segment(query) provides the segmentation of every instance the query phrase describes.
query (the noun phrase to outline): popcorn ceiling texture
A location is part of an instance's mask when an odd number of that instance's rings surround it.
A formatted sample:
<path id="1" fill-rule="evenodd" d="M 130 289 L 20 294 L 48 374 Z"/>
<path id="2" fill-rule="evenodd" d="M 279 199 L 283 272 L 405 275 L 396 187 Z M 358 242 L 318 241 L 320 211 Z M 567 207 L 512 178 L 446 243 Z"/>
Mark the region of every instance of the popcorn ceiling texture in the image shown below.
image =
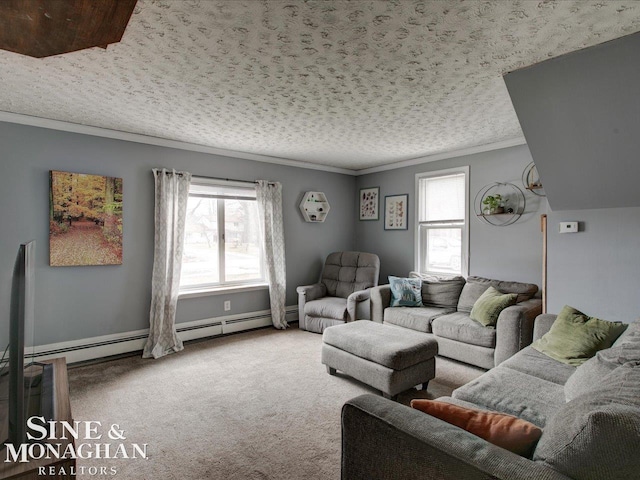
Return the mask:
<path id="1" fill-rule="evenodd" d="M 505 1 L 419 1 L 183 0 L 139 0 L 122 41 L 103 50 L 99 47 L 40 60 L 0 50 L 0 110 L 240 151 L 357 169 L 520 137 L 522 133 L 502 78 L 502 73 L 640 30 L 640 1 Z"/>

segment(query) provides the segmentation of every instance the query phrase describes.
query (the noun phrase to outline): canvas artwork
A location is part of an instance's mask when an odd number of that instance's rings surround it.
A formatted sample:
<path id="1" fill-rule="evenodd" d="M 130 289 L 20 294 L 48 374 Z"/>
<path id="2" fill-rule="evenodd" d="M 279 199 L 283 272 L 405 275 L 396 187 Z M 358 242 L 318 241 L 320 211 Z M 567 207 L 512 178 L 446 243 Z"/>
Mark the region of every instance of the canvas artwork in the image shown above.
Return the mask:
<path id="1" fill-rule="evenodd" d="M 407 218 L 408 194 L 401 195 L 385 196 L 385 222 L 384 226 L 385 230 L 403 230 L 408 229 Z"/>
<path id="2" fill-rule="evenodd" d="M 49 230 L 50 250 L 50 266 L 110 265 L 122 264 L 122 178 L 55 171 L 50 171 L 50 226 Z"/>
<path id="3" fill-rule="evenodd" d="M 373 187 L 369 188 L 360 189 L 359 212 L 360 210 L 359 219 L 362 220 L 378 220 L 379 218 L 378 208 L 379 200 L 379 187 Z"/>

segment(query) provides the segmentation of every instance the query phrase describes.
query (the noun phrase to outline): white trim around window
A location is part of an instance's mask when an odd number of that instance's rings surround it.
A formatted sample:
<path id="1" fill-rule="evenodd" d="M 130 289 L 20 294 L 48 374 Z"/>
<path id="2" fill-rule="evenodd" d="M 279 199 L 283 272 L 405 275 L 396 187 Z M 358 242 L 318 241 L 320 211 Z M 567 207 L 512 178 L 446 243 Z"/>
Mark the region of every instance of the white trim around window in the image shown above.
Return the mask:
<path id="1" fill-rule="evenodd" d="M 459 274 L 465 277 L 468 277 L 469 267 L 469 188 L 469 166 L 463 166 L 455 168 L 433 171 L 418 173 L 415 177 L 415 208 L 414 223 L 415 227 L 414 238 L 414 271 L 421 271 L 422 260 L 421 255 L 420 237 L 421 225 L 427 222 L 420 222 L 420 205 L 421 201 L 420 180 L 427 178 L 444 177 L 459 174 L 464 174 L 465 181 L 464 192 L 465 196 L 464 203 L 464 219 L 455 219 L 455 222 L 446 220 L 441 222 L 429 222 L 429 228 L 431 229 L 452 227 L 461 229 L 461 270 Z M 443 271 L 437 271 L 431 272 L 427 271 L 422 273 L 446 274 L 449 272 Z M 461 224 L 460 220 L 464 220 Z"/>
<path id="2" fill-rule="evenodd" d="M 179 298 L 188 298 L 256 290 L 268 288 L 264 272 L 264 254 L 258 226 L 258 212 L 255 186 L 250 182 L 242 182 L 192 177 L 187 214 L 185 248 L 183 258 Z"/>

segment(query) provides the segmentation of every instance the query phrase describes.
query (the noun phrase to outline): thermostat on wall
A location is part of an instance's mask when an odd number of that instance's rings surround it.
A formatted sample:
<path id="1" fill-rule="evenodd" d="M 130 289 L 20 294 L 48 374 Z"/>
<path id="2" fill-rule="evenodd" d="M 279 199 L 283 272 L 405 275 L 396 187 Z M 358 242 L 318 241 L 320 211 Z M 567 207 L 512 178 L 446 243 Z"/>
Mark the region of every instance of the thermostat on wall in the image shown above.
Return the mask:
<path id="1" fill-rule="evenodd" d="M 574 221 L 575 222 L 561 222 L 559 225 L 559 232 L 562 233 L 577 233 L 578 231 L 578 222 Z"/>

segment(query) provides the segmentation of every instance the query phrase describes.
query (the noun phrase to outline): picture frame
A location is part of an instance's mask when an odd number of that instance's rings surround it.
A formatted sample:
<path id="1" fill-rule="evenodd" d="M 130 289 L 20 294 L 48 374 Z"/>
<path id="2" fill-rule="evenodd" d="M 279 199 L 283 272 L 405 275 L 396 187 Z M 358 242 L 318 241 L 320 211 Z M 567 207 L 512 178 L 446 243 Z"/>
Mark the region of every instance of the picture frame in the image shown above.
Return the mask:
<path id="1" fill-rule="evenodd" d="M 364 221 L 379 220 L 379 187 L 369 187 L 367 188 L 363 188 L 359 190 L 359 220 Z"/>
<path id="2" fill-rule="evenodd" d="M 408 194 L 401 194 L 399 195 L 393 195 L 385 196 L 385 209 L 384 230 L 408 230 Z"/>
<path id="3" fill-rule="evenodd" d="M 49 265 L 53 267 L 103 265 L 121 265 L 123 245 L 122 213 L 123 199 L 122 178 L 89 174 L 51 170 L 49 174 Z"/>

